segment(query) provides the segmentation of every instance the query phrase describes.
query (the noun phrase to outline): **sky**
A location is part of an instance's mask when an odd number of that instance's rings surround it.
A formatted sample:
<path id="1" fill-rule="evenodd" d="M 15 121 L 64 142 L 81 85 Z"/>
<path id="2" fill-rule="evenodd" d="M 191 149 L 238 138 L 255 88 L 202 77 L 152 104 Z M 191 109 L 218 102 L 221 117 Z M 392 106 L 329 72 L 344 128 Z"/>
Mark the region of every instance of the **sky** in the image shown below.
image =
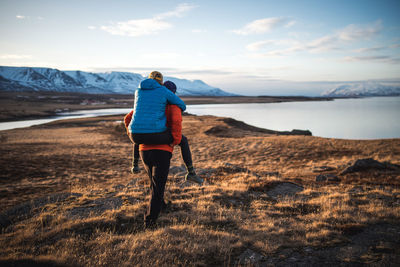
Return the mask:
<path id="1" fill-rule="evenodd" d="M 340 84 L 370 81 L 385 84 L 400 84 L 400 1 L 379 0 L 291 1 L 212 1 L 204 0 L 190 1 L 83 0 L 79 1 L 39 0 L 0 0 L 0 66 L 48 67 L 63 70 L 79 70 L 95 72 L 124 71 L 146 75 L 153 70 L 159 70 L 166 76 L 190 79 L 198 79 L 229 92 L 247 95 L 317 95 Z"/>

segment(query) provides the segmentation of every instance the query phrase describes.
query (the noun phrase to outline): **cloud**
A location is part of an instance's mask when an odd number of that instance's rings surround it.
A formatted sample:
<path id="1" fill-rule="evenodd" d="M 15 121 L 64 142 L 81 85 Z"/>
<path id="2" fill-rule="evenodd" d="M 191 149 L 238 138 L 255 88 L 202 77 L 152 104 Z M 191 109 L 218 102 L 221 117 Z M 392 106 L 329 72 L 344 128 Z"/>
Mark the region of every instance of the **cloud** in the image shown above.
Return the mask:
<path id="1" fill-rule="evenodd" d="M 16 15 L 16 18 L 19 19 L 25 19 L 26 17 L 27 16 L 20 15 Z"/>
<path id="2" fill-rule="evenodd" d="M 359 53 L 371 52 L 380 51 L 386 48 L 387 47 L 381 46 L 377 47 L 363 48 L 356 49 L 352 51 L 354 52 Z"/>
<path id="3" fill-rule="evenodd" d="M 98 28 L 94 26 L 93 26 L 88 26 L 89 31 L 90 30 L 94 30 Z"/>
<path id="4" fill-rule="evenodd" d="M 180 4 L 172 11 L 167 12 L 156 15 L 154 18 L 157 19 L 161 20 L 166 18 L 175 17 L 181 17 L 186 13 L 191 10 L 197 7 L 197 6 L 191 4 L 185 3 L 181 4 Z"/>
<path id="5" fill-rule="evenodd" d="M 2 54 L 4 55 L 0 55 L 0 59 L 30 59 L 33 57 L 30 55 L 26 55 L 10 54 Z"/>
<path id="6" fill-rule="evenodd" d="M 146 35 L 156 34 L 160 31 L 165 30 L 172 27 L 171 24 L 164 21 L 155 19 L 151 19 L 129 20 L 131 21 L 113 23 L 112 25 L 108 26 L 101 26 L 101 29 L 113 35 L 117 35 L 126 36 L 136 37 Z"/>
<path id="7" fill-rule="evenodd" d="M 189 4 L 184 3 L 177 6 L 174 10 L 156 15 L 152 18 L 133 20 L 126 21 L 114 23 L 108 26 L 102 26 L 99 28 L 113 35 L 129 36 L 134 37 L 156 34 L 161 31 L 166 30 L 172 27 L 171 23 L 165 21 L 165 19 L 173 17 L 182 17 L 186 13 L 196 7 L 196 6 Z"/>
<path id="8" fill-rule="evenodd" d="M 371 62 L 371 61 L 388 63 L 395 64 L 400 64 L 400 58 L 396 58 L 389 56 L 383 55 L 379 55 L 381 56 L 349 56 L 344 58 L 345 61 L 353 62 L 362 61 L 366 61 Z"/>
<path id="9" fill-rule="evenodd" d="M 250 51 L 257 51 L 261 50 L 265 48 L 276 46 L 297 46 L 301 44 L 299 41 L 292 39 L 283 39 L 279 40 L 271 39 L 272 40 L 257 41 L 259 42 L 250 43 L 250 44 L 246 46 L 246 49 Z"/>
<path id="10" fill-rule="evenodd" d="M 293 26 L 298 22 L 293 20 L 291 21 L 289 21 L 285 26 L 285 28 L 289 28 Z"/>
<path id="11" fill-rule="evenodd" d="M 253 43 L 250 44 L 246 46 L 246 49 L 250 51 L 257 51 L 261 49 L 270 45 L 275 45 L 275 40 L 263 40 L 265 41 L 260 41 Z"/>
<path id="12" fill-rule="evenodd" d="M 268 32 L 274 29 L 284 25 L 284 24 L 287 20 L 287 18 L 277 17 L 272 17 L 270 18 L 266 18 L 252 21 L 241 28 L 236 30 L 232 30 L 232 32 L 240 35 L 259 34 Z"/>
<path id="13" fill-rule="evenodd" d="M 249 51 L 259 51 L 269 47 L 273 50 L 265 51 L 266 52 L 250 55 L 254 57 L 285 56 L 297 52 L 306 51 L 312 53 L 318 53 L 336 50 L 341 50 L 345 44 L 358 41 L 359 40 L 368 39 L 378 34 L 382 29 L 382 22 L 379 20 L 371 24 L 365 25 L 357 25 L 351 24 L 342 29 L 337 31 L 332 34 L 325 35 L 307 42 L 302 42 L 295 40 L 265 40 L 249 44 L 245 47 Z M 286 48 L 273 49 L 274 46 L 286 46 Z M 359 49 L 361 53 L 363 49 Z M 363 50 L 367 51 L 367 48 Z"/>
<path id="14" fill-rule="evenodd" d="M 379 20 L 374 23 L 369 25 L 355 25 L 353 24 L 349 25 L 343 29 L 338 31 L 336 34 L 339 39 L 345 41 L 352 41 L 362 39 L 368 39 L 378 34 L 382 29 L 383 28 L 381 20 Z"/>

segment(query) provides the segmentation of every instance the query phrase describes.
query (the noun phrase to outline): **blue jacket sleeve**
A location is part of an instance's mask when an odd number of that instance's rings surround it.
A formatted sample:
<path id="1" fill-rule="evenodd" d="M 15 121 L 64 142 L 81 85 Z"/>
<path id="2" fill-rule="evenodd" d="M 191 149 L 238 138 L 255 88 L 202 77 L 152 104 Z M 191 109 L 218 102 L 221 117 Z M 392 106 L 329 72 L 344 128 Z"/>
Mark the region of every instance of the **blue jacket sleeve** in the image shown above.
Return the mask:
<path id="1" fill-rule="evenodd" d="M 186 110 L 186 106 L 184 102 L 176 95 L 167 89 L 165 89 L 166 93 L 166 97 L 169 104 L 173 104 L 178 106 L 182 111 L 184 111 Z"/>

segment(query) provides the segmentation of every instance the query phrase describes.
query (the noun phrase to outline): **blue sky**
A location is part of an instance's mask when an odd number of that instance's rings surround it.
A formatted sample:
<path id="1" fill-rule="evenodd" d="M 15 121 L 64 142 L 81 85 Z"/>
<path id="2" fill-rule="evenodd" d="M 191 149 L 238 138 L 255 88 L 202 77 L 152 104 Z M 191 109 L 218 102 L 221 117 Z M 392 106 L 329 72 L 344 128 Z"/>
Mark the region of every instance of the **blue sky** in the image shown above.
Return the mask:
<path id="1" fill-rule="evenodd" d="M 201 79 L 209 84 L 234 93 L 254 95 L 315 95 L 343 83 L 373 80 L 382 83 L 399 83 L 400 79 L 400 1 L 371 1 L 363 0 L 341 1 L 163 1 L 60 1 L 56 0 L 40 1 L 0 0 L 0 65 L 13 66 L 36 66 L 57 68 L 63 70 L 81 70 L 99 72 L 116 70 L 147 74 L 152 70 L 160 70 L 167 76 L 191 79 Z"/>

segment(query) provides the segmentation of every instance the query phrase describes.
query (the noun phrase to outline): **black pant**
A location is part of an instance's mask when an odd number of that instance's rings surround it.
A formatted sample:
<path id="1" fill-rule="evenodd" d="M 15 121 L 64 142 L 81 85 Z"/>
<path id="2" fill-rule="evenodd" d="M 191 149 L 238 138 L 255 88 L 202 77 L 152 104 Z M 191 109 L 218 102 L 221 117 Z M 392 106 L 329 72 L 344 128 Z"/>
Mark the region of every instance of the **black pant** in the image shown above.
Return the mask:
<path id="1" fill-rule="evenodd" d="M 192 162 L 192 158 L 191 151 L 189 146 L 188 139 L 185 137 L 187 136 L 182 135 L 181 143 L 179 145 L 181 148 L 181 155 L 186 167 L 191 167 L 193 163 Z M 133 152 L 133 164 L 137 163 L 139 159 L 139 145 L 135 143 L 134 145 Z"/>
<path id="2" fill-rule="evenodd" d="M 181 155 L 184 162 L 187 168 L 190 167 L 192 167 L 192 158 L 191 151 L 189 146 L 188 139 L 187 140 L 186 136 L 182 135 L 182 137 L 181 141 L 179 145 L 181 148 Z"/>
<path id="3" fill-rule="evenodd" d="M 145 169 L 148 175 L 150 180 L 151 196 L 147 212 L 145 216 L 145 224 L 148 226 L 155 223 L 158 217 L 162 207 L 164 203 L 164 192 L 169 170 L 170 164 L 170 160 L 172 156 L 171 152 L 160 150 L 149 150 L 147 151 L 140 151 L 140 155 L 142 159 Z"/>
<path id="4" fill-rule="evenodd" d="M 171 133 L 169 129 L 165 131 L 160 133 L 133 133 L 131 134 L 131 138 L 135 144 L 170 144 L 173 142 L 173 138 Z"/>

